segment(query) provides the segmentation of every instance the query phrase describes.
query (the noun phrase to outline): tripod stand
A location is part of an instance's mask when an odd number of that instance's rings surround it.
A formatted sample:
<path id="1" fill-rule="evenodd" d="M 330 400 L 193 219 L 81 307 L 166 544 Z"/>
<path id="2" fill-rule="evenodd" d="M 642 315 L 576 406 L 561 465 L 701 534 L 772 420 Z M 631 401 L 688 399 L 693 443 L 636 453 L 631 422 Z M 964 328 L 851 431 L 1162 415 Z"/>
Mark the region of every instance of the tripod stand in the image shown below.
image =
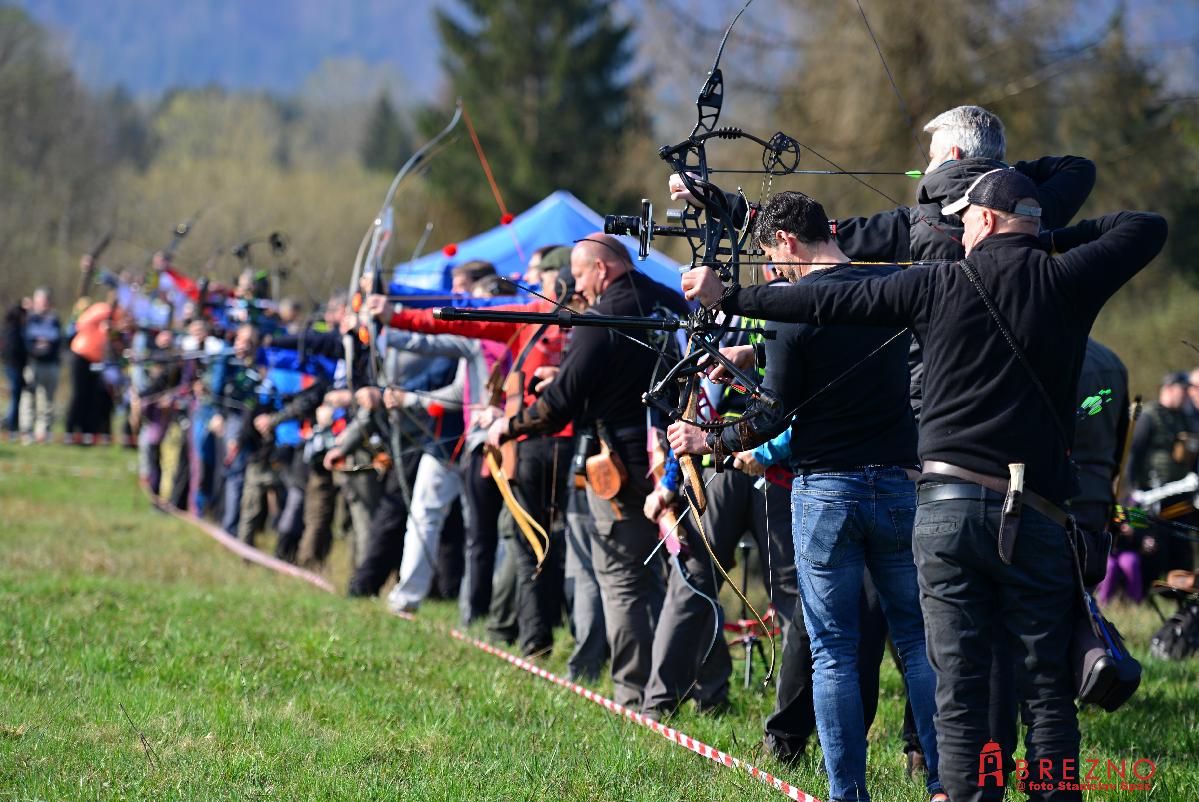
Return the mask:
<path id="1" fill-rule="evenodd" d="M 755 649 L 758 656 L 764 663 L 767 659 L 762 641 L 766 634 L 757 620 L 749 617 L 749 611 L 746 603 L 742 601 L 740 617 L 736 622 L 725 623 L 724 627 L 725 631 L 737 634 L 729 643 L 730 647 L 739 645 L 743 648 L 745 661 L 743 677 L 744 687 L 748 689 L 752 685 L 753 666 Z M 742 596 L 746 595 L 748 589 L 749 573 L 749 553 L 756 545 L 751 537 L 743 535 L 737 543 L 741 564 L 741 586 Z M 774 621 L 774 611 L 772 606 L 764 617 L 770 627 L 777 631 Z"/>

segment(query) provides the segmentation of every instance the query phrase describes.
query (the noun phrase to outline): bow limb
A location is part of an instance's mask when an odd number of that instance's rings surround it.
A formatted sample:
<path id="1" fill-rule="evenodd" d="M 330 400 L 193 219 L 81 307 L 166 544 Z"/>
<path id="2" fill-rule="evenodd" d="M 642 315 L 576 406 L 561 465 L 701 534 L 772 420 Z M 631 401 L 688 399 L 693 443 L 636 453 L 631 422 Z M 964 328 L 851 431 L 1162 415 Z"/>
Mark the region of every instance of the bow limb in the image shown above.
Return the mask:
<path id="1" fill-rule="evenodd" d="M 702 478 L 697 457 L 691 454 L 679 455 L 680 466 L 688 489 L 688 500 L 694 509 L 697 516 L 703 515 L 707 508 L 707 501 L 706 492 Z M 689 393 L 684 413 L 684 417 L 690 420 L 697 420 L 699 397 L 701 391 L 700 382 L 693 378 L 689 383 Z"/>
<path id="2" fill-rule="evenodd" d="M 549 537 L 545 530 L 527 510 L 518 501 L 507 477 L 504 473 L 500 462 L 498 450 L 489 446 L 485 446 L 485 460 L 493 479 L 496 483 L 506 506 L 512 515 L 517 526 L 533 550 L 537 563 L 536 572 L 540 572 L 549 544 Z"/>
<path id="3" fill-rule="evenodd" d="M 372 273 L 372 291 L 382 292 L 383 259 L 392 234 L 394 215 L 392 205 L 396 192 L 405 180 L 455 128 L 462 116 L 462 106 L 459 100 L 455 113 L 449 123 L 428 142 L 412 154 L 397 172 L 390 184 L 379 212 L 368 228 L 359 246 L 351 276 L 348 294 L 349 298 L 361 297 L 362 291 L 360 284 L 364 271 Z M 402 498 L 409 509 L 412 505 L 412 492 L 404 471 L 402 438 L 400 434 L 401 412 L 392 409 L 387 416 L 390 430 L 387 434 L 387 450 L 391 459 Z M 378 349 L 378 326 L 373 320 L 365 324 L 368 335 L 368 379 L 377 382 L 381 374 L 379 363 L 381 359 Z M 342 337 L 346 353 L 347 384 L 352 393 L 354 389 L 353 368 L 355 343 L 353 332 Z"/>

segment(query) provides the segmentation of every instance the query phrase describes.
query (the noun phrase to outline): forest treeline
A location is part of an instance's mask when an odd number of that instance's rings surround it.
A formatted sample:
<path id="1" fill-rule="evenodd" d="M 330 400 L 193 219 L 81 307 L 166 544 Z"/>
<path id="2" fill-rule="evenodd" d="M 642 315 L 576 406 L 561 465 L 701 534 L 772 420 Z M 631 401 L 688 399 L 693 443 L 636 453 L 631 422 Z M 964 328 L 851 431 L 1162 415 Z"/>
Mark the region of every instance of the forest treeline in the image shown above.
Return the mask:
<path id="1" fill-rule="evenodd" d="M 284 257 L 252 246 L 250 257 L 288 268 L 284 292 L 308 303 L 345 284 L 359 239 L 372 218 L 395 169 L 452 115 L 454 98 L 463 98 L 508 209 L 519 212 L 554 189 L 569 189 L 598 211 L 632 213 L 642 195 L 666 206 L 664 169 L 656 147 L 683 139 L 694 123 L 693 97 L 711 63 L 725 20 L 698 20 L 677 0 L 648 1 L 640 15 L 621 17 L 601 0 L 463 0 L 455 13 L 437 12 L 446 90 L 440 104 L 416 107 L 402 103 L 403 91 L 341 102 L 335 92 L 287 97 L 215 88 L 173 91 L 151 100 L 87 88 L 46 32 L 19 9 L 0 6 L 0 299 L 6 303 L 44 283 L 69 302 L 78 280 L 78 256 L 111 234 L 106 265 L 142 271 L 181 221 L 195 221 L 178 250 L 178 266 L 195 275 L 230 281 L 242 265 L 232 252 L 240 244 L 280 230 L 290 245 Z M 1123 14 L 1097 19 L 1091 7 L 1073 0 L 886 3 L 863 1 L 869 32 L 855 3 L 793 0 L 767 21 L 748 11 L 725 53 L 726 123 L 765 135 L 782 129 L 804 143 L 803 168 L 826 168 L 817 153 L 847 170 L 901 171 L 926 166 L 922 123 L 946 108 L 964 103 L 985 105 L 1006 121 L 1010 160 L 1065 153 L 1088 156 L 1098 164 L 1098 182 L 1083 217 L 1123 208 L 1147 208 L 1165 214 L 1173 226 L 1163 256 L 1108 306 L 1094 332 L 1128 361 L 1137 391 L 1152 393 L 1161 372 L 1199 362 L 1182 340 L 1199 341 L 1199 228 L 1187 224 L 1199 210 L 1199 122 L 1193 80 L 1169 74 L 1163 54 L 1132 46 Z M 501 215 L 469 136 L 460 132 L 397 197 L 396 262 L 409 257 L 428 221 L 434 223 L 430 249 L 495 225 Z M 762 188 L 756 175 L 730 179 L 754 199 L 763 190 L 800 189 L 822 200 L 832 216 L 865 215 L 914 198 L 916 182 L 902 177 L 791 176 Z M 720 143 L 710 150 L 727 164 L 749 167 L 758 154 Z"/>

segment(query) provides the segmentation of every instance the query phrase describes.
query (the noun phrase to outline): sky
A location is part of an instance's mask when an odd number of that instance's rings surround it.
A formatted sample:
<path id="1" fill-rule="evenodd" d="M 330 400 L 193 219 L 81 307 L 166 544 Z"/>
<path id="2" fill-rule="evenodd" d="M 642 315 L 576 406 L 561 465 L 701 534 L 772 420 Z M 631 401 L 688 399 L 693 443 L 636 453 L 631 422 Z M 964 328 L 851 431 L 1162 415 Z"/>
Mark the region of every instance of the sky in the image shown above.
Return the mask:
<path id="1" fill-rule="evenodd" d="M 285 94 L 306 92 L 370 97 L 386 85 L 398 100 L 431 101 L 443 89 L 433 11 L 455 5 L 443 0 L 287 0 L 15 0 L 17 4 L 53 31 L 58 44 L 88 85 L 102 89 L 122 85 L 139 97 L 155 97 L 171 87 L 215 84 L 236 89 L 264 90 Z M 1160 59 L 1169 83 L 1178 93 L 1199 93 L 1199 0 L 1124 0 L 1132 42 Z M 656 9 L 685 9 L 706 28 L 722 29 L 740 5 L 739 0 L 655 0 Z M 1077 37 L 1084 39 L 1099 27 L 1121 0 L 1092 0 L 1080 4 L 1086 15 L 1078 20 Z M 772 7 L 786 0 L 758 0 L 748 13 L 758 26 L 741 26 L 733 37 L 779 18 Z M 617 14 L 635 17 L 635 24 L 655 24 L 662 19 L 641 16 L 647 0 L 616 0 Z M 671 92 L 670 79 L 663 75 L 658 91 Z M 774 54 L 776 68 L 789 57 L 785 52 Z M 868 12 L 872 3 L 903 0 L 862 0 Z M 736 54 L 735 40 L 726 59 Z"/>

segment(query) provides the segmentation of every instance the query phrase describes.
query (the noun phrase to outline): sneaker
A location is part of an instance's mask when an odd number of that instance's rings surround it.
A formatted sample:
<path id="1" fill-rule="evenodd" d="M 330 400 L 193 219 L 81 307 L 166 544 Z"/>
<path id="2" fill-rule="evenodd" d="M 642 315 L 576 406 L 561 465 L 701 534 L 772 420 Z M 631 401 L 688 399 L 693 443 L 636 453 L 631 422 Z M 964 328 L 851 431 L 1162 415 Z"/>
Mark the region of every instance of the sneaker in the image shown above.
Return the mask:
<path id="1" fill-rule="evenodd" d="M 906 753 L 906 767 L 905 771 L 906 775 L 909 779 L 916 779 L 918 775 L 927 776 L 928 770 L 925 758 L 922 752 L 914 750 Z"/>
<path id="2" fill-rule="evenodd" d="M 419 603 L 401 600 L 390 595 L 387 601 L 387 606 L 390 611 L 394 613 L 411 614 L 417 613 L 419 609 Z"/>

